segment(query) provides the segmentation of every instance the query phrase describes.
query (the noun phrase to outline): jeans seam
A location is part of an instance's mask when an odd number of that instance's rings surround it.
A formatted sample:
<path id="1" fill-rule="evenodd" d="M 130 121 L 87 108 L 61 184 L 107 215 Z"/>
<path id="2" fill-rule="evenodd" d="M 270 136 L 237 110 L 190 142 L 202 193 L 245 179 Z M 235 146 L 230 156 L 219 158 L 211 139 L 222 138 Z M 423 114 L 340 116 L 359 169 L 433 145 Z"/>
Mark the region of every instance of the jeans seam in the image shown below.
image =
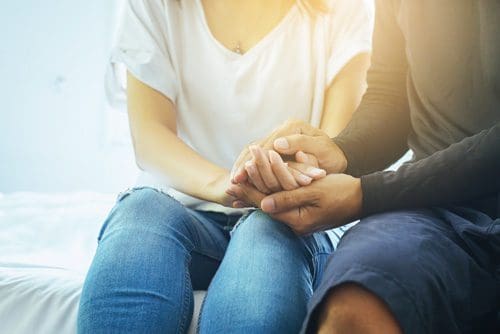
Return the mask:
<path id="1" fill-rule="evenodd" d="M 313 263 L 313 271 L 311 279 L 313 290 L 316 285 L 316 282 L 319 270 L 318 271 L 319 263 L 318 263 L 320 255 L 325 255 L 330 256 L 332 253 L 321 251 L 323 252 L 317 252 L 313 254 L 314 261 L 312 261 Z M 317 283 L 319 287 L 320 282 L 318 281 Z"/>
<path id="2" fill-rule="evenodd" d="M 200 327 L 202 319 L 204 307 L 205 307 L 205 303 L 207 295 L 206 294 L 202 301 L 200 308 L 200 310 L 197 321 L 195 333 L 198 334 L 200 333 Z"/>
<path id="3" fill-rule="evenodd" d="M 184 289 L 184 295 L 182 309 L 179 326 L 179 333 L 185 333 L 186 331 L 186 325 L 188 316 L 189 304 L 189 298 L 188 294 L 192 292 L 188 290 L 188 282 L 190 282 L 191 278 L 189 272 L 189 264 L 191 255 L 186 258 L 186 262 L 185 265 L 187 269 L 185 272 L 184 283 L 183 287 Z"/>

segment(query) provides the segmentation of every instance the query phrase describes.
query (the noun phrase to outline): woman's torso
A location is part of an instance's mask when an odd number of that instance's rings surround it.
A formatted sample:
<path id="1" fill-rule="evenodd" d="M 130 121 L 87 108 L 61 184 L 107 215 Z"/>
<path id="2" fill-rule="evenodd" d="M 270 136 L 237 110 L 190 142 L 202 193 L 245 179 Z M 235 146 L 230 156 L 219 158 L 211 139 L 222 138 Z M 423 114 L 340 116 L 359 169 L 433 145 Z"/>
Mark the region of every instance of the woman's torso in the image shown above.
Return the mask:
<path id="1" fill-rule="evenodd" d="M 176 96 L 170 96 L 176 107 L 178 136 L 202 156 L 220 166 L 229 169 L 242 149 L 251 142 L 263 137 L 290 118 L 302 119 L 317 127 L 320 123 L 325 91 L 346 60 L 340 56 L 349 41 L 343 38 L 341 25 L 349 24 L 345 16 L 352 15 L 356 5 L 352 2 L 343 0 L 331 1 L 332 11 L 312 17 L 300 4 L 294 4 L 272 30 L 242 55 L 230 50 L 216 39 L 209 28 L 201 0 L 190 0 L 172 1 L 167 0 L 163 2 L 163 12 L 160 16 L 164 28 L 163 36 L 157 36 L 165 49 L 165 55 L 175 87 Z M 147 176 L 138 183 L 157 186 L 164 188 L 169 187 Z M 186 200 L 182 195 L 181 201 L 199 209 L 203 202 Z M 361 8 L 362 15 L 370 14 L 371 8 Z M 160 0 L 143 1 L 145 6 L 152 2 Z M 356 3 L 366 6 L 364 1 L 358 0 Z"/>

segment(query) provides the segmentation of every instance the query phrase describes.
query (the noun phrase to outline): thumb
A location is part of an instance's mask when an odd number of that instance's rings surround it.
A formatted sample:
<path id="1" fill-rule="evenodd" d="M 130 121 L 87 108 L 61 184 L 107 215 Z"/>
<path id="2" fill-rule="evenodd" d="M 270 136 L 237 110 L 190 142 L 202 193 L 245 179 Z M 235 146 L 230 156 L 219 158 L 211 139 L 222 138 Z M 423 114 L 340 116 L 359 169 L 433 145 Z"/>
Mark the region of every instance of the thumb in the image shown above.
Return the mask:
<path id="1" fill-rule="evenodd" d="M 267 213 L 278 213 L 295 209 L 301 207 L 310 205 L 314 203 L 315 196 L 312 192 L 308 191 L 306 187 L 302 187 L 294 190 L 278 192 L 263 198 L 260 205 L 262 210 Z"/>
<path id="2" fill-rule="evenodd" d="M 297 153 L 298 151 L 302 151 L 310 153 L 317 151 L 319 143 L 317 141 L 318 137 L 300 134 L 297 134 L 278 138 L 274 141 L 274 149 L 278 152 L 282 154 L 292 155 Z"/>

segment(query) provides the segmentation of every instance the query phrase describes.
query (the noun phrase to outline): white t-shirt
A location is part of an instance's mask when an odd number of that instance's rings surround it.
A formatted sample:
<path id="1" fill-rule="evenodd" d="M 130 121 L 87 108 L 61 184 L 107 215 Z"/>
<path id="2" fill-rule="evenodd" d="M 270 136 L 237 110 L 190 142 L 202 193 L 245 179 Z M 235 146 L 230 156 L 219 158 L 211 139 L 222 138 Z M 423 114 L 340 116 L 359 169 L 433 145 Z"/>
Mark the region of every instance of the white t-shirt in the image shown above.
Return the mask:
<path id="1" fill-rule="evenodd" d="M 333 0 L 328 2 L 331 9 L 328 13 L 313 17 L 298 3 L 293 6 L 279 24 L 258 43 L 242 55 L 229 50 L 216 40 L 207 25 L 201 0 L 127 0 L 121 31 L 112 56 L 112 63 L 124 63 L 127 69 L 139 80 L 163 94 L 175 103 L 176 109 L 178 136 L 204 158 L 229 170 L 244 146 L 267 135 L 290 118 L 301 119 L 319 127 L 323 108 L 325 92 L 336 75 L 357 54 L 370 51 L 374 16 L 374 6 L 372 0 Z M 138 183 L 166 189 L 175 197 L 188 206 L 203 210 L 228 211 L 220 206 L 195 199 L 174 191 L 149 175 L 144 175 Z"/>

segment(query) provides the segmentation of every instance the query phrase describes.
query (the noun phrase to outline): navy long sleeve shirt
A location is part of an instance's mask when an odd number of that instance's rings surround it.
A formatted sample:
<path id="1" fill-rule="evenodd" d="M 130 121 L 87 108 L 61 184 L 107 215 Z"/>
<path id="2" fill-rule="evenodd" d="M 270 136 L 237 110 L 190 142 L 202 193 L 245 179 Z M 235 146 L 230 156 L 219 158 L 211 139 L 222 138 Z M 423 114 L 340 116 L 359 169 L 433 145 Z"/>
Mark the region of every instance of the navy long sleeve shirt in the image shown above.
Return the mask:
<path id="1" fill-rule="evenodd" d="M 480 210 L 495 218 L 500 215 L 500 0 L 377 0 L 372 65 L 368 74 L 368 88 L 359 108 L 347 128 L 334 140 L 344 152 L 348 161 L 347 173 L 361 177 L 363 193 L 363 211 L 364 215 L 391 210 L 450 205 L 466 205 Z M 381 171 L 402 155 L 409 147 L 414 153 L 414 160 L 395 171 Z"/>

